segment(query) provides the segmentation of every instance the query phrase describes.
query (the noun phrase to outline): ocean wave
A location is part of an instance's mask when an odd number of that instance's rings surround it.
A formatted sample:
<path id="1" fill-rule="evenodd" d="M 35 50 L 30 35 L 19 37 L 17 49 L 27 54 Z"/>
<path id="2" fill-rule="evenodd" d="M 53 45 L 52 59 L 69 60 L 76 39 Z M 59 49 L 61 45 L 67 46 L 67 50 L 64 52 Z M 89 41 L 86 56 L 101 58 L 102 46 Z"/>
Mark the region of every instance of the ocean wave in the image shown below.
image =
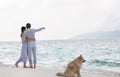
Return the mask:
<path id="1" fill-rule="evenodd" d="M 99 60 L 97 60 L 96 59 L 89 62 L 91 64 L 95 64 L 97 66 L 103 66 L 103 65 L 115 67 L 120 67 L 120 62 L 111 62 Z"/>
<path id="2" fill-rule="evenodd" d="M 81 54 L 82 54 L 87 61 L 83 64 L 83 71 L 89 71 L 94 73 L 95 72 L 109 74 L 116 74 L 120 76 L 120 41 L 109 41 L 91 40 L 73 40 L 75 41 L 67 40 L 52 40 L 50 41 L 37 41 L 37 65 L 38 67 L 51 68 L 56 68 L 58 69 L 65 68 L 68 63 L 75 58 Z M 14 65 L 15 62 L 18 58 L 20 54 L 21 50 L 21 42 L 0 42 L 0 66 L 1 64 L 10 65 Z"/>

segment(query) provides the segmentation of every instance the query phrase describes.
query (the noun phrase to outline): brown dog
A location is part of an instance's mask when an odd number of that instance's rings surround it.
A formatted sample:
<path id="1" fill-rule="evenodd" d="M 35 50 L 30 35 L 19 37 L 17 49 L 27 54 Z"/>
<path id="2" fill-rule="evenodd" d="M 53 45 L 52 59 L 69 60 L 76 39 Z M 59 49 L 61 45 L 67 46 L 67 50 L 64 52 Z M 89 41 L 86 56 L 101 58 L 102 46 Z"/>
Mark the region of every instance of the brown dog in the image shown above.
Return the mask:
<path id="1" fill-rule="evenodd" d="M 57 73 L 56 76 L 60 76 L 69 77 L 75 77 L 77 74 L 77 77 L 81 77 L 80 73 L 80 69 L 82 65 L 83 62 L 85 62 L 84 57 L 83 59 L 82 55 L 81 55 L 75 59 L 68 64 L 66 70 L 65 69 L 64 73 Z"/>

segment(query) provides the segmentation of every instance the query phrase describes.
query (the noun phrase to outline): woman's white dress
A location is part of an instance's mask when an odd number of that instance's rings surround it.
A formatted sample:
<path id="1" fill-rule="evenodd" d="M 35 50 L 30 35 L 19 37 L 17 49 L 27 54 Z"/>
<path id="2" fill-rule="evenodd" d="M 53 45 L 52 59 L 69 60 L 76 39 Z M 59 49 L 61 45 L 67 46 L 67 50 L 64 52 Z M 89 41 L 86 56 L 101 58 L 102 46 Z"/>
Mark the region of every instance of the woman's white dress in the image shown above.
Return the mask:
<path id="1" fill-rule="evenodd" d="M 27 44 L 29 43 L 25 42 L 22 44 L 22 46 L 21 53 L 19 58 L 17 62 L 14 64 L 18 64 L 20 62 L 26 62 L 27 60 L 28 49 L 28 45 Z"/>

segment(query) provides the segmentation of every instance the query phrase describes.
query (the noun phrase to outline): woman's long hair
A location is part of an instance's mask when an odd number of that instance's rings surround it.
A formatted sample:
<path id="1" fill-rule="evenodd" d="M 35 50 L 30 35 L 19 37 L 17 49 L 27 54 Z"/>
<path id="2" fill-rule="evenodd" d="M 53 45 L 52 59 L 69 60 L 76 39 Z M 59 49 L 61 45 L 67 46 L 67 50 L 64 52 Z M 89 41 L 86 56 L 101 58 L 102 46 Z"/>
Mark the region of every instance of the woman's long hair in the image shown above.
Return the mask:
<path id="1" fill-rule="evenodd" d="M 21 29 L 21 33 L 20 37 L 22 37 L 23 33 L 26 29 L 26 27 L 22 26 Z"/>

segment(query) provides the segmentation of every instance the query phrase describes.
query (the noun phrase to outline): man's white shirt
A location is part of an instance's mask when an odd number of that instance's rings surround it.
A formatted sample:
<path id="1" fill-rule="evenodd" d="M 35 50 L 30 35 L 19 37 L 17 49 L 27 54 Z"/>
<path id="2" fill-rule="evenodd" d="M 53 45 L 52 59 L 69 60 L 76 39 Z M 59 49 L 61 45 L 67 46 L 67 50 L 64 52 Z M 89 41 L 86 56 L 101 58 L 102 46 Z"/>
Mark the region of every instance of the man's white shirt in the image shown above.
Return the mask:
<path id="1" fill-rule="evenodd" d="M 37 29 L 27 29 L 23 34 L 22 39 L 22 43 L 24 43 L 26 38 L 35 38 L 35 32 L 41 31 L 43 29 L 41 28 Z M 28 47 L 36 47 L 36 42 L 34 41 L 29 41 L 28 43 Z"/>

